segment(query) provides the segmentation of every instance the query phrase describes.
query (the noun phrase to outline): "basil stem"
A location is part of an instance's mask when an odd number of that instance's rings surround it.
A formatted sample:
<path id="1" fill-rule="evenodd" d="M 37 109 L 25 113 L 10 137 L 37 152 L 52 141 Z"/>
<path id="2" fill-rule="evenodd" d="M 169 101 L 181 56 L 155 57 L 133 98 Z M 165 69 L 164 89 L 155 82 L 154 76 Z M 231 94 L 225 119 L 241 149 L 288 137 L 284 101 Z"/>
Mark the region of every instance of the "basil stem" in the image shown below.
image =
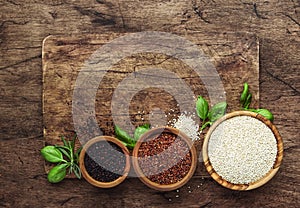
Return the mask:
<path id="1" fill-rule="evenodd" d="M 212 125 L 213 123 L 209 121 L 207 121 L 207 122 L 203 124 L 200 130 L 202 131 L 204 129 L 209 125 Z"/>

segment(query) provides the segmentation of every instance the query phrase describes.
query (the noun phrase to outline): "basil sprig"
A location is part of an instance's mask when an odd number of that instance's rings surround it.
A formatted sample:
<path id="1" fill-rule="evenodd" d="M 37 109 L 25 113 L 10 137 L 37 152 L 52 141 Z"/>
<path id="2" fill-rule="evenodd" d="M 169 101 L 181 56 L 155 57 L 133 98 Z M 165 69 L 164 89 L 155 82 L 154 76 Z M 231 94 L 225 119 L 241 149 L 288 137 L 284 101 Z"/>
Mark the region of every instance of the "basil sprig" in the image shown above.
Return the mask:
<path id="1" fill-rule="evenodd" d="M 67 174 L 67 169 L 69 168 L 68 174 L 74 173 L 76 177 L 80 179 L 81 177 L 81 172 L 78 164 L 79 160 L 79 155 L 82 148 L 81 147 L 75 151 L 75 141 L 77 137 L 76 135 L 71 141 L 66 141 L 64 137 L 60 137 L 64 145 L 46 146 L 41 149 L 41 154 L 46 161 L 53 163 L 58 163 L 57 165 L 50 169 L 50 170 L 47 177 L 49 182 L 53 183 L 57 183 L 63 180 Z"/>
<path id="2" fill-rule="evenodd" d="M 210 110 L 209 107 L 208 102 L 202 96 L 198 96 L 198 98 L 196 104 L 196 110 L 197 114 L 203 122 L 202 121 L 202 126 L 200 130 L 202 130 L 206 128 L 207 126 L 211 125 L 217 120 L 223 116 L 226 112 L 227 107 L 227 103 L 225 101 L 215 104 Z"/>
<path id="3" fill-rule="evenodd" d="M 133 149 L 138 139 L 146 132 L 150 129 L 150 124 L 145 124 L 136 128 L 134 133 L 134 137 L 132 137 L 125 131 L 119 127 L 120 126 L 115 125 L 115 133 L 117 138 L 124 143 L 127 148 L 132 149 Z"/>
<path id="4" fill-rule="evenodd" d="M 274 116 L 273 115 L 269 110 L 265 109 L 253 109 L 249 108 L 252 100 L 252 95 L 249 91 L 249 87 L 248 83 L 244 83 L 244 88 L 242 93 L 241 94 L 240 98 L 240 102 L 242 106 L 242 109 L 248 111 L 255 112 L 263 116 L 269 120 L 272 121 L 274 120 Z"/>

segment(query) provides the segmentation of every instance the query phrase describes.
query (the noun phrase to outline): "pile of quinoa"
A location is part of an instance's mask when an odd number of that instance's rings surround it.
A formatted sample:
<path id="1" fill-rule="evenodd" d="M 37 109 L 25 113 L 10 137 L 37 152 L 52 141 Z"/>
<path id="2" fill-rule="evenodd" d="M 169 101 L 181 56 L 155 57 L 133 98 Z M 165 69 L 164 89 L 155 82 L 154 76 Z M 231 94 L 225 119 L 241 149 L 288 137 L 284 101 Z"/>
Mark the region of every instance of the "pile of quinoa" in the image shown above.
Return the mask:
<path id="1" fill-rule="evenodd" d="M 147 178 L 152 181 L 159 184 L 164 185 L 172 184 L 176 183 L 184 178 L 188 173 L 191 167 L 192 163 L 192 158 L 191 153 L 188 145 L 182 138 L 171 133 L 164 133 L 164 132 L 156 136 L 156 137 L 142 143 L 138 151 L 138 162 L 140 167 Z"/>
<path id="2" fill-rule="evenodd" d="M 216 127 L 216 129 L 211 134 L 208 145 L 208 156 L 212 166 L 217 173 L 225 180 L 234 184 L 248 184 L 257 181 L 266 175 L 272 168 L 276 159 L 277 151 L 277 141 L 271 129 L 259 120 L 249 116 L 238 116 L 226 120 Z"/>
<path id="3" fill-rule="evenodd" d="M 192 141 L 196 141 L 200 139 L 199 136 L 199 123 L 198 125 L 195 121 L 195 114 L 189 114 L 186 112 L 182 113 L 181 113 L 177 120 L 175 119 L 173 119 L 170 123 L 169 121 L 169 126 L 171 126 L 178 129 L 187 135 Z"/>
<path id="4" fill-rule="evenodd" d="M 100 141 L 95 143 L 89 147 L 85 155 L 84 159 L 84 163 L 86 170 L 91 177 L 96 180 L 102 182 L 111 182 L 116 180 L 121 177 L 124 171 L 126 164 L 126 157 L 121 148 L 112 142 Z"/>

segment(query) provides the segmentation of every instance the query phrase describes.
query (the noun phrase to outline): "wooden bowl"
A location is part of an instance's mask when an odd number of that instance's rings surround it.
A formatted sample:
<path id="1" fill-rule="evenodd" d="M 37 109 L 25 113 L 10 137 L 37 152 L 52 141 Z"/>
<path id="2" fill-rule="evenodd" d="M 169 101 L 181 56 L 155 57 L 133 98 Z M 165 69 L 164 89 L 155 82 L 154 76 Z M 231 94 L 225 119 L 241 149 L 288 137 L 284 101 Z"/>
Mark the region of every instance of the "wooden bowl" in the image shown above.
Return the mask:
<path id="1" fill-rule="evenodd" d="M 283 142 L 281 137 L 278 131 L 274 125 L 267 119 L 261 115 L 253 112 L 245 111 L 237 111 L 227 114 L 215 122 L 210 128 L 208 132 L 205 137 L 203 145 L 203 158 L 206 169 L 213 179 L 223 186 L 230 189 L 235 190 L 249 190 L 257 188 L 263 185 L 269 181 L 277 172 L 280 167 L 283 157 Z M 274 135 L 276 139 L 277 143 L 277 152 L 276 159 L 273 166 L 269 172 L 263 177 L 257 181 L 247 184 L 234 184 L 227 181 L 222 178 L 214 169 L 209 159 L 208 152 L 208 146 L 210 138 L 212 133 L 216 128 L 219 124 L 228 119 L 237 116 L 250 116 L 257 119 L 261 121 L 270 128 Z"/>
<path id="2" fill-rule="evenodd" d="M 159 128 L 155 128 L 150 130 L 144 134 L 143 134 L 134 147 L 132 160 L 134 169 L 139 178 L 144 184 L 153 189 L 160 191 L 169 191 L 177 189 L 181 187 L 189 181 L 189 180 L 193 175 L 196 169 L 197 163 L 197 155 L 196 150 L 190 138 L 183 133 L 181 132 L 177 129 L 169 127 L 161 127 Z M 179 181 L 175 183 L 169 184 L 160 184 L 152 181 L 148 178 L 146 176 L 143 172 L 139 164 L 138 159 L 138 152 L 141 145 L 141 144 L 149 139 L 155 138 L 155 137 L 160 135 L 162 133 L 168 133 L 173 134 L 180 137 L 188 145 L 190 154 L 191 154 L 191 166 L 187 174 Z"/>
<path id="3" fill-rule="evenodd" d="M 79 163 L 82 175 L 89 183 L 97 187 L 104 188 L 111 188 L 116 186 L 123 182 L 127 176 L 130 170 L 130 159 L 129 152 L 126 146 L 116 138 L 108 136 L 100 136 L 92 139 L 87 142 L 84 146 L 80 154 L 79 159 Z M 89 147 L 90 147 L 94 144 L 101 141 L 103 142 L 104 141 L 111 142 L 115 144 L 121 148 L 123 153 L 125 154 L 126 162 L 124 170 L 122 176 L 121 176 L 115 180 L 110 182 L 104 182 L 98 181 L 91 177 L 87 171 L 84 163 L 84 159 L 87 151 Z"/>

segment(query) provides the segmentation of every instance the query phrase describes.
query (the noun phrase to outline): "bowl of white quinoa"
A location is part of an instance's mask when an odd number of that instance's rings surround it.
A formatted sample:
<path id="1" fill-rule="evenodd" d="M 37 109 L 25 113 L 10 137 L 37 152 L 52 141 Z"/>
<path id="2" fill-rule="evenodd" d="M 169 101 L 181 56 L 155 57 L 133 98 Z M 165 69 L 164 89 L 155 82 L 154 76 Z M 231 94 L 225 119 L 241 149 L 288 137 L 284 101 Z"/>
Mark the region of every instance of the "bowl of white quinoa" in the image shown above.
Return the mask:
<path id="1" fill-rule="evenodd" d="M 277 129 L 271 122 L 261 115 L 253 112 L 245 111 L 235 111 L 224 116 L 215 122 L 211 127 L 205 137 L 203 145 L 203 158 L 206 169 L 213 179 L 223 186 L 233 190 L 249 190 L 257 188 L 265 184 L 275 175 L 279 168 L 283 157 L 283 144 L 282 139 Z"/>

